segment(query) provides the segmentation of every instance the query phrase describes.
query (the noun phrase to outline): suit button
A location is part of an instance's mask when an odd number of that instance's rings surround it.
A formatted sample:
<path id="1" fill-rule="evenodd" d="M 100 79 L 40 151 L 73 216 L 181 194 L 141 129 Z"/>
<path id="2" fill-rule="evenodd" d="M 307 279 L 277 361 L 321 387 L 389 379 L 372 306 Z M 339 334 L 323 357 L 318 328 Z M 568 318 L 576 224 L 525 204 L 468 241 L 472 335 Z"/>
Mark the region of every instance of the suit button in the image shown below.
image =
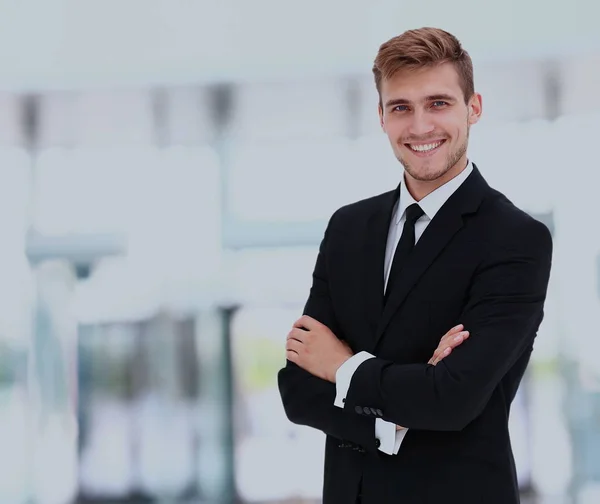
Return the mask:
<path id="1" fill-rule="evenodd" d="M 376 448 L 379 448 L 381 444 L 380 440 L 378 439 L 376 439 L 375 444 Z"/>
<path id="2" fill-rule="evenodd" d="M 383 415 L 383 413 L 381 409 L 377 409 L 376 411 L 378 416 L 382 417 Z"/>
<path id="3" fill-rule="evenodd" d="M 373 415 L 377 416 L 378 414 L 376 409 L 374 408 L 370 408 L 371 411 Z"/>
<path id="4" fill-rule="evenodd" d="M 361 414 L 363 413 L 363 409 L 359 406 L 356 406 L 355 409 L 356 413 Z"/>
<path id="5" fill-rule="evenodd" d="M 342 403 L 345 403 L 346 401 L 346 400 L 344 397 L 342 400 Z"/>
<path id="6" fill-rule="evenodd" d="M 366 415 L 370 415 L 371 413 L 371 409 L 368 407 L 364 407 L 363 410 Z"/>

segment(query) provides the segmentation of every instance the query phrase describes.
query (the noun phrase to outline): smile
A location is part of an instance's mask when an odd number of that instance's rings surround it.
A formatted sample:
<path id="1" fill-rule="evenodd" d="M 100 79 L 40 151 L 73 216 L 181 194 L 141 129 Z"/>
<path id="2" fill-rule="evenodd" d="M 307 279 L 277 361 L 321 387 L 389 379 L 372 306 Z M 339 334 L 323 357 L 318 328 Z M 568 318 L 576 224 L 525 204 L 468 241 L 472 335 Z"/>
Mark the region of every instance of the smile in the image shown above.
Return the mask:
<path id="1" fill-rule="evenodd" d="M 435 152 L 440 146 L 444 144 L 446 140 L 443 140 L 426 144 L 405 144 L 411 151 L 418 155 L 429 155 Z"/>

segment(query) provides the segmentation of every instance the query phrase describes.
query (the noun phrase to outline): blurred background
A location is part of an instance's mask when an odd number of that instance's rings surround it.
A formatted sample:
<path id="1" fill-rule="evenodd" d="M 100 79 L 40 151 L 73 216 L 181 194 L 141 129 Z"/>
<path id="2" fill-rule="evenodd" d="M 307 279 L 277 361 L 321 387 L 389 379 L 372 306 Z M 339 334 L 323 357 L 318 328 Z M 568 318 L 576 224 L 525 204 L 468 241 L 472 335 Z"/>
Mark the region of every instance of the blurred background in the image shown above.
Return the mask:
<path id="1" fill-rule="evenodd" d="M 316 254 L 327 219 L 338 206 L 395 188 L 402 172 L 379 128 L 371 66 L 379 44 L 409 28 L 439 26 L 456 34 L 474 59 L 476 89 L 483 94 L 484 118 L 471 132 L 470 156 L 490 183 L 551 228 L 555 241 L 554 265 L 546 311 L 531 365 L 514 404 L 511 427 L 520 483 L 528 503 L 600 503 L 600 257 L 598 132 L 600 128 L 600 39 L 598 2 L 525 0 L 430 2 L 311 0 L 296 3 L 271 0 L 0 0 L 0 504 L 30 504 L 174 502 L 307 504 L 320 502 L 324 435 L 286 421 L 276 386 L 276 372 L 285 363 L 284 338 L 306 301 Z"/>

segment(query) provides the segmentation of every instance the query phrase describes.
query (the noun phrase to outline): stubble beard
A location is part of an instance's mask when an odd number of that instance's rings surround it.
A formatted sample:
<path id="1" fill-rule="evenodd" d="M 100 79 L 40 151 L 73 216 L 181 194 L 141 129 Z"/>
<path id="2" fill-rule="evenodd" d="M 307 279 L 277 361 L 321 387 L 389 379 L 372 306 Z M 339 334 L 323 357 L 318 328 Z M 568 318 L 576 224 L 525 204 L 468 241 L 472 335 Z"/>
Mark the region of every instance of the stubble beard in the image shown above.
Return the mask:
<path id="1" fill-rule="evenodd" d="M 399 155 L 397 157 L 398 161 L 402 164 L 407 173 L 415 180 L 424 182 L 428 182 L 436 180 L 443 176 L 455 166 L 466 153 L 469 137 L 469 132 L 470 128 L 468 126 L 466 138 L 463 143 L 455 150 L 448 155 L 445 165 L 439 170 L 430 173 L 426 170 L 420 171 L 416 170 L 406 159 Z"/>

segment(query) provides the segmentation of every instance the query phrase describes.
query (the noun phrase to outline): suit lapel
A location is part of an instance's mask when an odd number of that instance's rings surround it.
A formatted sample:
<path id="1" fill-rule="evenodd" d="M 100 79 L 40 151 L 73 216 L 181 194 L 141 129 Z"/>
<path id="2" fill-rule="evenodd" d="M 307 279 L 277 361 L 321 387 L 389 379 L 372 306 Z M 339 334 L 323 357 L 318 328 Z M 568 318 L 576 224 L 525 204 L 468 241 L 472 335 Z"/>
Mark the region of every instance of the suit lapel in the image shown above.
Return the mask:
<path id="1" fill-rule="evenodd" d="M 483 198 L 487 184 L 475 166 L 473 171 L 465 181 L 447 201 L 434 217 L 417 243 L 407 262 L 401 271 L 401 275 L 395 284 L 394 290 L 390 292 L 388 300 L 379 319 L 376 331 L 376 345 L 383 334 L 394 314 L 400 307 L 415 284 L 444 249 L 455 235 L 463 227 L 463 216 L 476 211 Z M 383 279 L 381 285 L 383 291 Z"/>
<path id="2" fill-rule="evenodd" d="M 364 262 L 363 277 L 363 301 L 366 311 L 366 318 L 374 336 L 383 312 L 384 286 L 384 266 L 387 240 L 393 211 L 399 196 L 400 186 L 395 190 L 382 195 L 382 201 L 375 212 L 368 218 L 367 223 L 366 237 L 363 254 Z"/>

